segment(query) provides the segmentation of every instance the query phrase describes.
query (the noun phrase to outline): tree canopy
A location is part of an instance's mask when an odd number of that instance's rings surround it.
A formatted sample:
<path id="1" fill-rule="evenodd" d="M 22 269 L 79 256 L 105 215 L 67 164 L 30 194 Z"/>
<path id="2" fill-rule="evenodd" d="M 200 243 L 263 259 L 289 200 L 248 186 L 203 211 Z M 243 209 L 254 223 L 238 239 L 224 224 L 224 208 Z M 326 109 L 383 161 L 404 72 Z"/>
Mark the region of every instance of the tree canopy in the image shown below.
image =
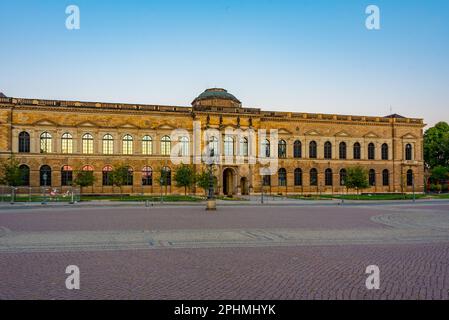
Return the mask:
<path id="1" fill-rule="evenodd" d="M 368 173 L 366 169 L 362 167 L 358 166 L 354 166 L 356 167 L 349 167 L 347 170 L 347 175 L 345 180 L 344 183 L 347 188 L 353 188 L 357 189 L 357 190 L 366 188 L 369 186 L 368 177 Z"/>
<path id="2" fill-rule="evenodd" d="M 184 164 L 177 168 L 177 169 L 174 175 L 174 179 L 177 187 L 184 187 L 185 195 L 187 194 L 187 188 L 191 187 L 194 184 L 195 180 L 194 170 L 193 170 L 192 166 L 186 165 Z"/>
<path id="3" fill-rule="evenodd" d="M 23 177 L 23 173 L 20 169 L 18 161 L 13 157 L 0 161 L 0 184 L 4 184 L 10 186 L 18 186 L 22 185 Z"/>
<path id="4" fill-rule="evenodd" d="M 426 164 L 428 168 L 433 169 L 434 167 L 441 166 L 448 168 L 449 166 L 449 124 L 445 122 L 439 122 L 434 126 L 425 131 L 424 136 L 424 159 Z"/>

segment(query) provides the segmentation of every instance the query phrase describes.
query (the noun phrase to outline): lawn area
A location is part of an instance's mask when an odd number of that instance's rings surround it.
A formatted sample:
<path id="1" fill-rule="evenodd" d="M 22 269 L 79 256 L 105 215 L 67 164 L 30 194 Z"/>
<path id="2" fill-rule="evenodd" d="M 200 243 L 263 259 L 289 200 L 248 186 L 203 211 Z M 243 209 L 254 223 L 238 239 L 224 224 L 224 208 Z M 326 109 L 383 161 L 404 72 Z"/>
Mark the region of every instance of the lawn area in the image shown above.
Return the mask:
<path id="1" fill-rule="evenodd" d="M 353 200 L 413 200 L 413 194 L 368 194 L 354 195 L 350 195 L 315 195 L 307 196 L 299 195 L 289 196 L 289 198 L 297 199 L 310 200 L 336 199 Z M 415 194 L 415 199 L 449 199 L 449 194 Z"/>
<path id="2" fill-rule="evenodd" d="M 160 195 L 156 196 L 134 195 L 122 195 L 124 196 L 116 195 L 104 195 L 106 196 L 98 195 L 93 196 L 85 195 L 81 195 L 81 201 L 105 200 L 114 201 L 141 201 L 160 202 L 161 200 Z M 184 201 L 193 202 L 205 200 L 203 197 L 186 195 L 163 195 L 163 202 L 173 202 Z"/>

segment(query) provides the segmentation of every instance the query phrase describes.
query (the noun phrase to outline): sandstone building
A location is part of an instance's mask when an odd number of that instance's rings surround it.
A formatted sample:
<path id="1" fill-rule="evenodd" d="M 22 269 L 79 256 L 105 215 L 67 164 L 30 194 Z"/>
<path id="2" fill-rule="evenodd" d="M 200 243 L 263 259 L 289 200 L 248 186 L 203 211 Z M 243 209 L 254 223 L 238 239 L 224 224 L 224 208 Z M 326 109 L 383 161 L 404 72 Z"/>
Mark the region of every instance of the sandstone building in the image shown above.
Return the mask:
<path id="1" fill-rule="evenodd" d="M 201 124 L 201 129 L 212 128 L 219 132 L 212 142 L 219 146 L 220 156 L 234 157 L 243 156 L 243 164 L 223 163 L 216 166 L 214 171 L 217 181 L 217 192 L 221 194 L 246 194 L 260 193 L 264 184 L 264 192 L 288 194 L 339 193 L 348 192 L 343 185 L 347 168 L 357 165 L 365 167 L 369 172 L 370 187 L 365 192 L 382 193 L 424 191 L 423 162 L 423 120 L 393 115 L 382 117 L 264 111 L 260 109 L 243 107 L 237 98 L 223 89 L 213 88 L 205 91 L 194 99 L 191 107 L 29 99 L 6 97 L 0 93 L 0 158 L 14 157 L 19 160 L 24 173 L 23 186 L 51 186 L 62 191 L 70 186 L 75 170 L 92 170 L 96 179 L 94 186 L 86 188 L 83 193 L 114 193 L 120 191 L 110 183 L 110 172 L 116 165 L 125 164 L 130 168 L 128 186 L 123 187 L 123 192 L 138 194 L 159 194 L 161 190 L 158 182 L 161 168 L 172 178 L 177 166 L 171 162 L 170 151 L 177 144 L 181 144 L 180 152 L 185 156 L 193 157 L 196 152 L 201 153 L 204 143 L 197 145 L 191 142 L 195 121 Z M 249 143 L 247 138 L 239 138 L 224 134 L 228 128 L 254 131 L 278 129 L 277 141 L 266 140 Z M 247 158 L 249 150 L 255 150 L 257 155 L 268 156 L 273 150 L 277 151 L 277 169 L 272 176 L 260 176 L 261 163 L 251 163 Z M 169 193 L 183 193 L 183 189 L 176 187 L 174 181 L 169 181 L 162 191 Z M 186 135 L 176 140 L 171 139 L 171 132 L 177 128 L 187 129 Z M 205 165 L 196 163 L 194 167 L 196 171 L 204 170 Z M 193 192 L 202 193 L 197 187 Z"/>

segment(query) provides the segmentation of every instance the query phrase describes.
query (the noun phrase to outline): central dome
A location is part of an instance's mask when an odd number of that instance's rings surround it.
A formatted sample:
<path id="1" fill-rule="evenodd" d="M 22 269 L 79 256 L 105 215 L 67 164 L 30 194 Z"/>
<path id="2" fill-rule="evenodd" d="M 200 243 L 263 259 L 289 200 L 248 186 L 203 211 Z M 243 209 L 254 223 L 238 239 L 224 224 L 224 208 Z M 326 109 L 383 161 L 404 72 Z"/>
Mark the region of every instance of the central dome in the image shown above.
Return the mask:
<path id="1" fill-rule="evenodd" d="M 209 106 L 230 107 L 241 107 L 241 102 L 233 95 L 229 93 L 225 89 L 221 88 L 210 88 L 207 89 L 197 97 L 193 100 L 192 105 L 195 106 Z"/>

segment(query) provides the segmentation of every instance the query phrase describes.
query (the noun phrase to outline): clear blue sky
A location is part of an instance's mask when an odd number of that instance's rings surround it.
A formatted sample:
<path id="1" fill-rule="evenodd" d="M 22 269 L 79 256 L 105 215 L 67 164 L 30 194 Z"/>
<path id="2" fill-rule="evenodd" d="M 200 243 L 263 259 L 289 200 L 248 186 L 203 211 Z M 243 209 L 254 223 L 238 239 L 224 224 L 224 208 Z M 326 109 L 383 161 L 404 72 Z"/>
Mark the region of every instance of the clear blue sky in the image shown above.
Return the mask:
<path id="1" fill-rule="evenodd" d="M 366 1 L 346 0 L 258 1 L 242 0 L 186 1 L 132 0 L 122 1 L 76 0 L 70 1 L 44 0 L 0 0 L 0 90 L 8 96 L 59 99 L 187 105 L 207 87 L 224 87 L 239 98 L 245 106 L 287 111 L 377 115 L 387 115 L 390 111 L 412 117 L 423 117 L 429 125 L 441 120 L 449 121 L 449 0 L 374 0 Z M 365 7 L 370 4 L 378 5 L 381 13 L 381 31 L 370 31 L 365 28 Z M 81 30 L 68 31 L 65 27 L 65 8 L 71 4 L 79 5 L 81 13 Z"/>

